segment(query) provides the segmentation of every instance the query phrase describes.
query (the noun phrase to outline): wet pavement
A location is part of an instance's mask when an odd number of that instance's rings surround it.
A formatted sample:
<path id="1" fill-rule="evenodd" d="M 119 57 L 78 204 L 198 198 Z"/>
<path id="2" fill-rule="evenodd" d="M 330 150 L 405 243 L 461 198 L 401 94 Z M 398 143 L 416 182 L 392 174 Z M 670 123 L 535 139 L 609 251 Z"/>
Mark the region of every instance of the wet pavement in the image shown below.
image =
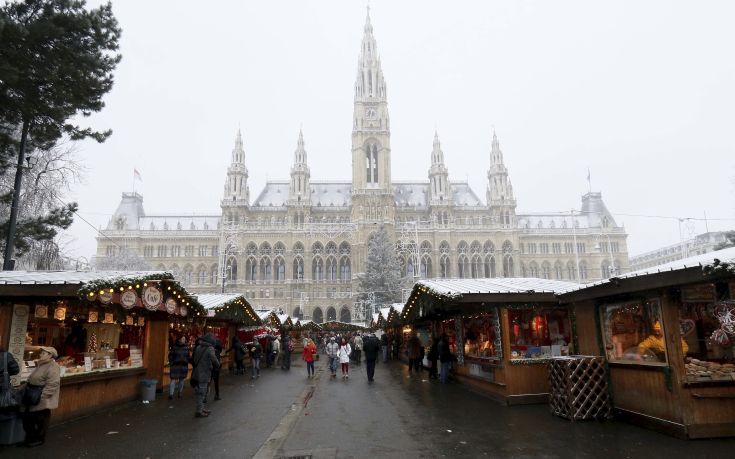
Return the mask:
<path id="1" fill-rule="evenodd" d="M 619 422 L 590 422 L 574 423 L 552 416 L 546 405 L 506 407 L 455 384 L 441 385 L 423 375 L 409 378 L 404 364 L 377 365 L 375 383 L 368 384 L 364 367 L 352 367 L 350 380 L 332 379 L 324 369 L 324 361 L 317 363 L 317 377 L 308 380 L 303 362 L 297 361 L 290 372 L 264 369 L 261 377 L 253 382 L 249 376 L 222 376 L 222 401 L 210 403 L 211 418 L 194 419 L 194 400 L 190 387 L 184 399 L 169 401 L 164 394 L 150 404 L 130 403 L 113 410 L 50 428 L 45 446 L 32 449 L 0 447 L 0 456 L 24 458 L 71 458 L 86 457 L 167 458 L 210 457 L 215 458 L 286 457 L 341 458 L 395 457 L 612 458 L 733 458 L 735 439 L 684 441 Z"/>

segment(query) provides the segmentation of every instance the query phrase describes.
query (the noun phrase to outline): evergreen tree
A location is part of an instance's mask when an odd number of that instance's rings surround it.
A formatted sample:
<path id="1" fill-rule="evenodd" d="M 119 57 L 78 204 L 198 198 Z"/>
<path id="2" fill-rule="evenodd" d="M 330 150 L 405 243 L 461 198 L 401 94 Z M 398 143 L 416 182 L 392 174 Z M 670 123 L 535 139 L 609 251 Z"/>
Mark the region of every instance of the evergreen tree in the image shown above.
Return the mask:
<path id="1" fill-rule="evenodd" d="M 367 298 L 367 293 L 374 292 L 375 302 L 379 305 L 387 305 L 401 300 L 401 292 L 402 282 L 400 265 L 396 255 L 395 245 L 391 239 L 386 228 L 382 227 L 369 238 L 367 246 L 367 256 L 364 274 L 359 276 L 361 296 L 363 300 Z"/>
<path id="2" fill-rule="evenodd" d="M 69 121 L 78 115 L 87 116 L 104 108 L 102 98 L 112 87 L 114 70 L 121 57 L 117 52 L 120 30 L 109 3 L 87 11 L 84 0 L 23 0 L 4 4 L 0 9 L 0 174 L 13 164 L 17 167 L 14 192 L 1 196 L 0 230 L 7 234 L 5 250 L 5 270 L 16 248 L 20 251 L 28 247 L 30 241 L 50 240 L 56 236 L 58 228 L 69 228 L 77 207 L 76 202 L 52 209 L 43 215 L 33 215 L 22 218 L 14 225 L 18 215 L 24 158 L 28 152 L 35 149 L 50 150 L 64 135 L 72 140 L 92 138 L 102 143 L 112 131 L 97 132 L 89 128 L 83 128 Z"/>

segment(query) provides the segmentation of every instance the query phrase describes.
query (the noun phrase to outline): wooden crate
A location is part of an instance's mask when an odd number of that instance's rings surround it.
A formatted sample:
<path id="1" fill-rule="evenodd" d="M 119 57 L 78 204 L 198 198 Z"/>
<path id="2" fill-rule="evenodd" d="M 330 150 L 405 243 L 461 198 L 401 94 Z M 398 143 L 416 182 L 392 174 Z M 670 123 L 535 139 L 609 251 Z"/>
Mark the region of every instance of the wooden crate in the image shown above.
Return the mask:
<path id="1" fill-rule="evenodd" d="M 592 356 L 553 357 L 548 366 L 548 372 L 550 391 L 550 409 L 553 414 L 572 420 L 602 419 L 611 417 L 612 412 L 609 398 L 607 377 L 603 358 Z"/>

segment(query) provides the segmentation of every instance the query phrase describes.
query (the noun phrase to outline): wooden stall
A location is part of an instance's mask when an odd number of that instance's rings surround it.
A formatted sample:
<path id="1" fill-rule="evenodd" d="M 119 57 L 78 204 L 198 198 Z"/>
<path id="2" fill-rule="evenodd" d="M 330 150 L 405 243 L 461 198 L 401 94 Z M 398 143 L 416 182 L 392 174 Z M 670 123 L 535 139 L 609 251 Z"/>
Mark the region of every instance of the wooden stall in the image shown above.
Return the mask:
<path id="1" fill-rule="evenodd" d="M 57 349 L 62 375 L 59 408 L 52 412 L 52 423 L 56 423 L 137 398 L 140 378 L 157 379 L 159 386 L 163 383 L 170 327 L 173 322 L 191 321 L 202 314 L 202 308 L 170 274 L 165 272 L 35 272 L 12 271 L 0 273 L 0 341 L 22 365 L 22 373 L 12 379 L 17 385 L 30 375 L 40 346 L 52 346 Z"/>
<path id="2" fill-rule="evenodd" d="M 579 353 L 605 355 L 608 362 L 611 392 L 616 416 L 658 430 L 681 437 L 696 438 L 735 435 L 735 317 L 735 248 L 731 248 L 616 277 L 560 296 L 561 302 L 569 307 L 575 317 Z"/>
<path id="3" fill-rule="evenodd" d="M 426 347 L 432 339 L 446 334 L 454 360 L 451 375 L 505 404 L 547 403 L 549 394 L 546 365 L 550 357 L 573 354 L 573 327 L 567 308 L 560 306 L 555 293 L 577 288 L 577 284 L 543 279 L 508 278 L 494 279 L 427 280 L 416 284 L 400 315 L 405 343 L 408 334 L 415 333 Z"/>

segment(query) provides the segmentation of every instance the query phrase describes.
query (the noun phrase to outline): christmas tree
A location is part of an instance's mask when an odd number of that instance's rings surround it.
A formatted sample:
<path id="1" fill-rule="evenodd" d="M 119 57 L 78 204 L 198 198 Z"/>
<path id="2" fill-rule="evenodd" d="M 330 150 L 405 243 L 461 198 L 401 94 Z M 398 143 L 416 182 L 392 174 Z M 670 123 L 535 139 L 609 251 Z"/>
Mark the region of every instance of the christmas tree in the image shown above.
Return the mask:
<path id="1" fill-rule="evenodd" d="M 89 339 L 88 348 L 88 352 L 92 353 L 96 353 L 97 351 L 97 337 L 96 332 L 92 332 Z"/>

